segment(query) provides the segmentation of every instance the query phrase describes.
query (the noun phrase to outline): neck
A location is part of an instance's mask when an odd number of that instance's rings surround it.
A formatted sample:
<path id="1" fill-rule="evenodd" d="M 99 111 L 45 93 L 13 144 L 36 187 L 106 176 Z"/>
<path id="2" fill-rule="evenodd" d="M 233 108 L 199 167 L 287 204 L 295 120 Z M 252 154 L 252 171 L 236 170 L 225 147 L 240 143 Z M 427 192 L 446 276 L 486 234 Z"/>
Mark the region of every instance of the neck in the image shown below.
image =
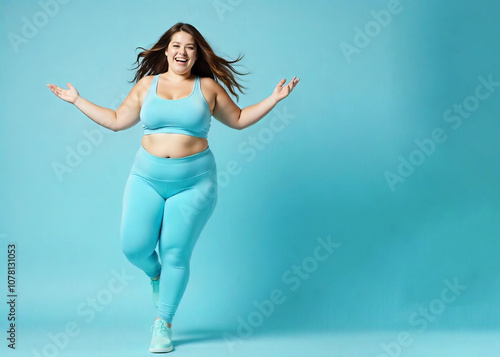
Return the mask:
<path id="1" fill-rule="evenodd" d="M 192 76 L 191 71 L 181 74 L 168 70 L 165 74 L 164 72 L 164 78 L 165 78 L 170 81 L 175 82 L 180 82 L 188 79 Z"/>

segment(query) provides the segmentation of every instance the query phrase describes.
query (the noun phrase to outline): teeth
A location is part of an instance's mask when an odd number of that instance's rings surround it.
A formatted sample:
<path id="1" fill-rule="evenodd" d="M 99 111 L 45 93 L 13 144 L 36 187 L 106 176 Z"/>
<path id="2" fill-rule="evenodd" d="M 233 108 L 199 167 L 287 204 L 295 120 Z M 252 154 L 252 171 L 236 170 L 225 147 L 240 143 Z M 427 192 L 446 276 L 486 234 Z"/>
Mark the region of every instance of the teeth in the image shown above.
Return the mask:
<path id="1" fill-rule="evenodd" d="M 176 58 L 176 61 L 187 62 L 187 60 L 186 59 L 182 59 Z"/>

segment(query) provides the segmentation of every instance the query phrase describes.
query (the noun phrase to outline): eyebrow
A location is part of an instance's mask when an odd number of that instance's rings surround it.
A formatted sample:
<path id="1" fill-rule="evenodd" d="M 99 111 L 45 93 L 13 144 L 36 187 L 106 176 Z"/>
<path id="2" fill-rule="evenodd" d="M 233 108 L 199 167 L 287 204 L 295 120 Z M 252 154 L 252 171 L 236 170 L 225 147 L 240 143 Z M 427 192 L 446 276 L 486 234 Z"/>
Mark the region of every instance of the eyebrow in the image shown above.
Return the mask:
<path id="1" fill-rule="evenodd" d="M 177 41 L 173 41 L 172 43 L 176 43 L 180 44 L 181 43 Z M 193 43 L 189 43 L 186 45 L 196 45 Z"/>

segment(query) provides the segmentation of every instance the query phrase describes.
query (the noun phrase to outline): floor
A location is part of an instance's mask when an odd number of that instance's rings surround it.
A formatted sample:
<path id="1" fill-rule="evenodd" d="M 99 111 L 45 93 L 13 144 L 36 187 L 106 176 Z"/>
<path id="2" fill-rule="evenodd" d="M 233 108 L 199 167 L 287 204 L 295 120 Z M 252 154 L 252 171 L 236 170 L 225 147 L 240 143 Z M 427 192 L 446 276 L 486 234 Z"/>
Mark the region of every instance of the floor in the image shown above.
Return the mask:
<path id="1" fill-rule="evenodd" d="M 428 332 L 421 334 L 400 331 L 388 332 L 368 332 L 344 333 L 340 332 L 306 333 L 277 333 L 253 336 L 229 336 L 226 331 L 173 331 L 174 350 L 168 356 L 228 356 L 235 357 L 266 356 L 365 357 L 476 357 L 500 356 L 500 332 Z M 16 351 L 9 349 L 4 341 L 0 349 L 7 352 L 1 356 L 66 357 L 95 356 L 120 357 L 137 356 L 154 356 L 148 350 L 150 335 L 149 331 L 138 332 L 130 327 L 123 329 L 119 327 L 112 332 L 101 329 L 79 329 L 69 324 L 66 331 L 45 334 L 35 330 L 20 331 L 16 338 Z"/>

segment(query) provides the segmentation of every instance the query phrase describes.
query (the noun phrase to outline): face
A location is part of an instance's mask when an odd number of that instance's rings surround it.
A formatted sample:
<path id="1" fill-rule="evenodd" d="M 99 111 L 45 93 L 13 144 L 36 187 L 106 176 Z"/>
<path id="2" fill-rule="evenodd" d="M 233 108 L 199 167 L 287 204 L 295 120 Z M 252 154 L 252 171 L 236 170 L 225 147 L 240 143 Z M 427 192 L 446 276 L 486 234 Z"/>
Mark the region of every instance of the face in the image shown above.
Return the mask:
<path id="1" fill-rule="evenodd" d="M 197 48 L 193 36 L 185 32 L 180 31 L 174 34 L 165 52 L 170 70 L 179 74 L 189 73 L 197 58 Z"/>

